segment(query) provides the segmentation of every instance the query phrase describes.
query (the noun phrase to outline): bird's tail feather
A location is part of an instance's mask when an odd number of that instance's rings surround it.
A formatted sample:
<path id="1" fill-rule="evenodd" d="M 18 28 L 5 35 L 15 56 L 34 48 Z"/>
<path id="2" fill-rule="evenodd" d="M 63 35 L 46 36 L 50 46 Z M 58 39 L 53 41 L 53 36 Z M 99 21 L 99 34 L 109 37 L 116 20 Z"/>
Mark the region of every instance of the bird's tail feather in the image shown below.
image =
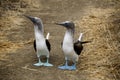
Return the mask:
<path id="1" fill-rule="evenodd" d="M 79 42 L 80 40 L 81 44 L 90 43 L 92 41 L 82 41 L 82 37 L 84 33 L 80 33 L 80 35 L 78 39 Z"/>
<path id="2" fill-rule="evenodd" d="M 82 39 L 83 33 L 80 33 L 80 37 L 79 35 L 78 41 L 81 41 Z"/>
<path id="3" fill-rule="evenodd" d="M 47 33 L 46 38 L 48 41 L 50 34 L 50 33 Z"/>

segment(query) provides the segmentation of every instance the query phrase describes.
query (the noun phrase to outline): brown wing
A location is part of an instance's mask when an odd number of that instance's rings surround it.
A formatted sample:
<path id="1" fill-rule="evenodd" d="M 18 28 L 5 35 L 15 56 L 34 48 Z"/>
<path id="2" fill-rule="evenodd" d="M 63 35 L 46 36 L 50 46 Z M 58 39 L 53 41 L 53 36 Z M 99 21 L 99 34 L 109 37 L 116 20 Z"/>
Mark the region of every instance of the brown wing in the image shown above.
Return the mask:
<path id="1" fill-rule="evenodd" d="M 82 43 L 79 41 L 78 41 L 74 43 L 74 49 L 76 53 L 76 54 L 80 55 L 81 51 L 82 53 L 83 48 Z"/>
<path id="2" fill-rule="evenodd" d="M 51 47 L 51 46 L 48 40 L 46 38 L 46 44 L 49 51 L 50 53 Z"/>

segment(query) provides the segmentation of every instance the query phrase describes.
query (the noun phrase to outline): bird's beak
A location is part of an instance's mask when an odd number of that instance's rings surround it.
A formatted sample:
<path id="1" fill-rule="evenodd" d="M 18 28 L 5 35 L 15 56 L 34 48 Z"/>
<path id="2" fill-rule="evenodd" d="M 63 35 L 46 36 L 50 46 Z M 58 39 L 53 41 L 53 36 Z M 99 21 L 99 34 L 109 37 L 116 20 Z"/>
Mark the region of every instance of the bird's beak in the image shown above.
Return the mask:
<path id="1" fill-rule="evenodd" d="M 54 23 L 57 25 L 65 26 L 65 23 L 63 22 L 59 23 Z"/>
<path id="2" fill-rule="evenodd" d="M 36 22 L 34 17 L 25 15 L 24 16 L 29 19 L 34 23 Z"/>

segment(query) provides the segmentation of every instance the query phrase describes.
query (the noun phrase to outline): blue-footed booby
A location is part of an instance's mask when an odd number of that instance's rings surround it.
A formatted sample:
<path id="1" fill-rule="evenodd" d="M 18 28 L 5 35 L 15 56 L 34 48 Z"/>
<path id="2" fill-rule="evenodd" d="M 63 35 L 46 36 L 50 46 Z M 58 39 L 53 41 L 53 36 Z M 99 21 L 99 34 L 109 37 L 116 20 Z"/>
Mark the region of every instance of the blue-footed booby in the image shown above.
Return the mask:
<path id="1" fill-rule="evenodd" d="M 65 65 L 57 67 L 60 69 L 77 70 L 76 69 L 76 64 L 78 61 L 79 56 L 81 52 L 83 49 L 83 45 L 82 44 L 90 42 L 91 41 L 86 41 L 82 42 L 81 40 L 82 36 L 82 32 L 80 35 L 78 41 L 77 40 L 74 44 L 74 38 L 75 26 L 73 22 L 69 21 L 64 21 L 66 22 L 57 23 L 55 24 L 63 26 L 68 30 L 66 30 L 64 38 L 62 44 L 62 49 L 65 56 L 65 61 L 66 61 Z M 72 66 L 68 66 L 68 61 L 71 60 L 72 60 L 74 64 Z"/>
<path id="2" fill-rule="evenodd" d="M 53 66 L 53 65 L 49 63 L 49 55 L 51 48 L 51 46 L 48 40 L 49 34 L 49 32 L 47 35 L 45 40 L 44 35 L 44 27 L 41 19 L 37 17 L 25 16 L 32 21 L 34 25 L 35 38 L 34 43 L 34 48 L 36 52 L 38 59 L 38 63 L 34 64 L 36 66 Z M 47 59 L 46 63 L 41 62 L 40 56 L 41 57 L 43 55 L 44 55 L 48 58 Z"/>

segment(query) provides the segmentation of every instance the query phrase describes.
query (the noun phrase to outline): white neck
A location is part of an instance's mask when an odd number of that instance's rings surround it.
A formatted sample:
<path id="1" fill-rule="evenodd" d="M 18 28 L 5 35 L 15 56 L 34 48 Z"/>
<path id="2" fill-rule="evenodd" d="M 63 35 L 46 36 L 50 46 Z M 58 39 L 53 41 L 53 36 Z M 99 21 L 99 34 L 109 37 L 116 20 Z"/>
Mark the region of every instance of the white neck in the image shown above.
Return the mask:
<path id="1" fill-rule="evenodd" d="M 64 37 L 62 48 L 65 54 L 66 53 L 71 53 L 72 50 L 73 52 L 73 33 L 71 31 L 67 30 Z"/>
<path id="2" fill-rule="evenodd" d="M 72 44 L 73 44 L 73 33 L 71 31 L 67 30 L 64 37 L 63 43 Z"/>
<path id="3" fill-rule="evenodd" d="M 35 25 L 34 28 L 35 36 L 36 40 L 40 39 L 38 40 L 42 39 L 40 40 L 44 39 L 44 33 L 40 30 L 39 29 L 37 25 Z"/>

